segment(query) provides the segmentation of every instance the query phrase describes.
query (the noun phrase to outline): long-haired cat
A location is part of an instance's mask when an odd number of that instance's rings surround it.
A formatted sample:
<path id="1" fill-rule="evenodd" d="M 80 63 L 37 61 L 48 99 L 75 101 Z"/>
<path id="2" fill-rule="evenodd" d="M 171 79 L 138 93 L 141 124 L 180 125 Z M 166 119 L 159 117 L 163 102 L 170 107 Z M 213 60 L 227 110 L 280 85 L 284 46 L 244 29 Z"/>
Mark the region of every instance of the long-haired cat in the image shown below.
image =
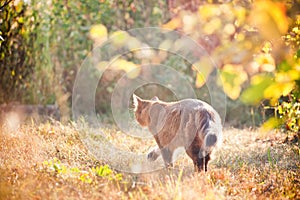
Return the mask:
<path id="1" fill-rule="evenodd" d="M 149 130 L 153 135 L 159 148 L 152 151 L 148 154 L 148 159 L 154 161 L 161 154 L 166 166 L 172 166 L 172 159 L 174 151 L 179 147 L 184 147 L 185 150 L 188 156 L 193 160 L 195 171 L 207 170 L 207 164 L 210 159 L 210 155 L 214 147 L 221 139 L 222 129 L 221 120 L 217 112 L 208 104 L 202 101 L 195 99 L 186 99 L 174 102 L 164 102 L 155 97 L 150 100 L 145 100 L 133 94 L 133 99 L 135 115 L 136 119 L 141 126 L 147 126 Z"/>

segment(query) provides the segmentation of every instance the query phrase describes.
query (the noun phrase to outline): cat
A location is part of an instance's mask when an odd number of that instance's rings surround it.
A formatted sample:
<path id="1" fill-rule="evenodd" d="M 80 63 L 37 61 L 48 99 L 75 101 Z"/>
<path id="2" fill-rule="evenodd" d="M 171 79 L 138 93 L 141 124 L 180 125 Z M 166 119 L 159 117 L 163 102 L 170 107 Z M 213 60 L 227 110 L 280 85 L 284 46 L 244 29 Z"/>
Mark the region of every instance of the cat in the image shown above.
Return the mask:
<path id="1" fill-rule="evenodd" d="M 147 127 L 154 137 L 158 147 L 150 152 L 148 155 L 148 160 L 153 161 L 162 155 L 166 168 L 173 166 L 172 162 L 174 151 L 179 147 L 184 147 L 187 154 L 192 160 L 194 164 L 194 170 L 198 172 L 203 170 L 207 171 L 208 162 L 212 151 L 217 144 L 221 141 L 222 129 L 221 120 L 219 114 L 208 104 L 202 101 L 195 99 L 186 99 L 174 102 L 164 102 L 155 97 L 150 100 L 145 100 L 133 94 L 133 101 L 135 118 L 140 125 L 144 127 Z"/>

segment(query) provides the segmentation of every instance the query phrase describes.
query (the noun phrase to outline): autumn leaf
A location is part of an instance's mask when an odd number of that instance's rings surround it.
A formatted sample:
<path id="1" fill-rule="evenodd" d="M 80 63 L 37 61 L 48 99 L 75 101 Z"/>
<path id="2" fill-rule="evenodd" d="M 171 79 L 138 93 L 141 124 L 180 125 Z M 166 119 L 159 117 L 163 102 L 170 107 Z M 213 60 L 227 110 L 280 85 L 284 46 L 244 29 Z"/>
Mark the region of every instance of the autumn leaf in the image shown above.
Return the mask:
<path id="1" fill-rule="evenodd" d="M 179 27 L 181 27 L 181 20 L 178 16 L 177 18 L 174 18 L 167 23 L 163 25 L 162 24 L 162 28 L 167 29 L 174 30 Z"/>
<path id="2" fill-rule="evenodd" d="M 265 89 L 271 85 L 274 81 L 272 76 L 265 74 L 258 74 L 260 75 L 256 75 L 251 78 L 251 85 L 246 90 L 245 89 L 241 95 L 241 101 L 247 104 L 255 105 L 259 104 L 262 99 L 264 99 L 264 93 Z"/>
<path id="3" fill-rule="evenodd" d="M 270 118 L 265 122 L 263 124 L 260 130 L 263 131 L 269 131 L 275 128 L 277 128 L 282 124 L 282 120 L 280 118 L 272 117 Z"/>
<path id="4" fill-rule="evenodd" d="M 103 71 L 109 66 L 109 62 L 107 61 L 102 61 L 97 64 L 97 68 L 99 71 Z"/>
<path id="5" fill-rule="evenodd" d="M 127 76 L 131 79 L 135 78 L 140 74 L 141 70 L 141 68 L 139 66 L 132 62 L 126 60 L 120 59 L 117 60 L 111 64 L 111 68 L 115 70 L 123 70 L 125 71 Z"/>
<path id="6" fill-rule="evenodd" d="M 269 40 L 276 39 L 283 35 L 287 32 L 288 28 L 288 19 L 286 15 L 285 10 L 284 4 L 278 2 L 274 2 L 269 0 L 260 0 L 262 1 L 258 1 L 254 2 L 254 6 L 250 16 L 249 19 L 251 25 L 259 29 L 260 32 L 264 38 Z"/>
<path id="7" fill-rule="evenodd" d="M 285 96 L 289 94 L 294 88 L 295 86 L 295 82 L 280 83 L 276 82 L 274 83 L 265 89 L 264 93 L 264 97 L 267 99 L 271 99 L 271 102 L 269 102 L 273 105 L 275 105 L 277 101 L 281 96 Z"/>
<path id="8" fill-rule="evenodd" d="M 197 71 L 196 80 L 195 86 L 198 88 L 202 87 L 205 83 L 208 77 L 213 70 L 214 68 L 211 61 L 209 57 L 204 57 L 199 61 L 193 64 L 192 68 Z"/>
<path id="9" fill-rule="evenodd" d="M 130 38 L 129 34 L 125 31 L 115 31 L 117 32 L 113 32 L 110 37 L 111 40 L 113 44 L 117 46 L 121 46 L 125 44 L 127 41 L 128 43 L 128 39 Z"/>
<path id="10" fill-rule="evenodd" d="M 276 82 L 283 83 L 289 82 L 293 81 L 298 80 L 300 79 L 300 70 L 297 70 L 291 69 L 285 72 L 280 72 L 276 73 L 275 78 Z"/>
<path id="11" fill-rule="evenodd" d="M 107 28 L 103 25 L 101 24 L 97 24 L 99 25 L 93 25 L 90 30 L 90 37 L 95 40 L 98 39 L 107 38 Z"/>
<path id="12" fill-rule="evenodd" d="M 139 40 L 134 37 L 129 37 L 127 41 L 127 46 L 130 51 L 132 51 L 137 50 L 141 48 L 142 44 Z"/>
<path id="13" fill-rule="evenodd" d="M 220 72 L 220 76 L 223 86 L 224 91 L 228 97 L 229 97 L 234 100 L 238 98 L 240 95 L 241 90 L 241 86 L 247 79 L 247 75 L 245 71 L 243 70 L 242 66 L 238 65 L 226 64 Z"/>
<path id="14" fill-rule="evenodd" d="M 214 16 L 217 16 L 219 12 L 220 14 L 220 8 L 216 5 L 209 4 L 201 6 L 200 6 L 198 10 L 198 15 L 199 13 L 200 20 L 204 20 L 205 21 Z"/>

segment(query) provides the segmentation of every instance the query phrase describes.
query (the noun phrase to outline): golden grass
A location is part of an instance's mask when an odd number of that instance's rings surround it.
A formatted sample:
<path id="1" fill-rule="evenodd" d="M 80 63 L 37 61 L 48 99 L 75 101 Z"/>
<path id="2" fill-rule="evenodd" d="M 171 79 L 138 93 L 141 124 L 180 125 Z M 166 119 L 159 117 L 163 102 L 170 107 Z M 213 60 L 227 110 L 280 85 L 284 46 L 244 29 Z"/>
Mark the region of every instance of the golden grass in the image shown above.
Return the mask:
<path id="1" fill-rule="evenodd" d="M 299 143 L 283 143 L 286 134 L 274 132 L 263 135 L 256 131 L 233 129 L 229 128 L 224 131 L 224 144 L 215 152 L 207 173 L 202 172 L 195 175 L 190 159 L 185 156 L 176 161 L 174 169 L 169 171 L 162 170 L 146 174 L 131 174 L 113 171 L 106 167 L 102 167 L 107 163 L 97 160 L 89 152 L 80 139 L 79 129 L 73 124 L 63 125 L 58 122 L 51 122 L 38 125 L 23 125 L 13 130 L 2 127 L 0 134 L 0 199 L 300 199 L 300 158 Z M 125 150 L 135 152 L 139 151 L 147 152 L 151 146 L 156 144 L 152 141 L 145 141 L 127 136 L 114 129 L 102 129 L 106 136 L 114 144 Z"/>

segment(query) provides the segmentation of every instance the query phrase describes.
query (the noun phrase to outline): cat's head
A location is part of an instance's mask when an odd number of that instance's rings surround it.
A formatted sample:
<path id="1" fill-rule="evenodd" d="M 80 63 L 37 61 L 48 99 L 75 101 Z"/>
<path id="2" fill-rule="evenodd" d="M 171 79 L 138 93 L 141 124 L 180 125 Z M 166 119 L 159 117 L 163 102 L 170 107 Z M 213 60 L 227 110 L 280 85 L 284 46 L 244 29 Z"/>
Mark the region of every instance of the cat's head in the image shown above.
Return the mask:
<path id="1" fill-rule="evenodd" d="M 154 102 L 160 100 L 156 96 L 154 97 L 150 100 L 144 100 L 134 94 L 133 95 L 133 102 L 135 115 L 136 119 L 141 126 L 148 126 L 150 121 L 149 111 L 151 106 L 153 103 Z"/>

